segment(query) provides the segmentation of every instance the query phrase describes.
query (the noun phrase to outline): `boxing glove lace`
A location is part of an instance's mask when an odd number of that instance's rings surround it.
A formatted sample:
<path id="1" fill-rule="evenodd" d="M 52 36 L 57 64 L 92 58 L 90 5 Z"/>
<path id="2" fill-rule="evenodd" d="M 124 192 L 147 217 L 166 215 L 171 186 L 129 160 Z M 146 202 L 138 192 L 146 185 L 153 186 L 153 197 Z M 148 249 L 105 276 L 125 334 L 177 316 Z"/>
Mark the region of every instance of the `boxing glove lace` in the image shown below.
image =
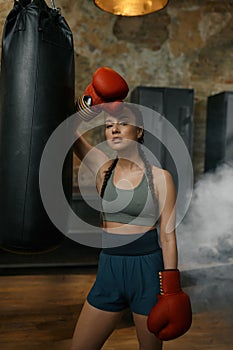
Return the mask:
<path id="1" fill-rule="evenodd" d="M 117 72 L 110 68 L 106 67 L 101 67 L 96 70 L 93 76 L 92 81 L 85 90 L 84 95 L 77 100 L 76 105 L 78 111 L 81 118 L 88 121 L 100 113 L 102 109 L 110 113 L 115 111 L 119 106 L 122 101 L 127 95 L 129 90 L 128 86 L 126 82 Z"/>
<path id="2" fill-rule="evenodd" d="M 160 293 L 158 296 L 158 300 L 157 304 L 153 307 L 148 316 L 147 324 L 149 331 L 153 333 L 157 337 L 161 340 L 171 340 L 176 338 L 182 335 L 187 332 L 191 325 L 192 321 L 192 312 L 190 300 L 188 295 L 181 289 L 180 284 L 180 275 L 179 270 L 166 270 L 159 272 L 160 286 Z"/>

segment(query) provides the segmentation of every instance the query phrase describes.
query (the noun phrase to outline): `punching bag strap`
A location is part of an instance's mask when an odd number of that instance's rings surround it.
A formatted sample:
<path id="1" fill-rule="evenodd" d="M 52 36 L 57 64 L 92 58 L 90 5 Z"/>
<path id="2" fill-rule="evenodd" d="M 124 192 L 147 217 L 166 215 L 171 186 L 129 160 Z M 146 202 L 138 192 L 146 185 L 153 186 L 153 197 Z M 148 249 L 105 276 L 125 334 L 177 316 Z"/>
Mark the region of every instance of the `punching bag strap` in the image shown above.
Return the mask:
<path id="1" fill-rule="evenodd" d="M 51 4 L 53 9 L 56 9 L 55 1 L 53 0 L 51 0 Z"/>
<path id="2" fill-rule="evenodd" d="M 49 0 L 51 1 L 52 11 L 53 11 L 58 14 L 62 13 L 61 12 L 61 8 L 57 7 L 56 8 L 55 1 L 53 0 Z"/>

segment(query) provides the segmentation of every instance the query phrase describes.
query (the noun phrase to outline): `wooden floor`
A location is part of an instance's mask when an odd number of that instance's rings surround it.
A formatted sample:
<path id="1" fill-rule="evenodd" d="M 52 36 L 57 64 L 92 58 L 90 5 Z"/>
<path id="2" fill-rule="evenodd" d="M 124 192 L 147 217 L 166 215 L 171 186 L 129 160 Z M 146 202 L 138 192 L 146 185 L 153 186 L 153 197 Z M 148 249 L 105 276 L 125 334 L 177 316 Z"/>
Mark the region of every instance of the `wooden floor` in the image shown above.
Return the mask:
<path id="1" fill-rule="evenodd" d="M 92 270 L 87 273 L 39 275 L 5 276 L 0 276 L 0 348 L 6 350 L 68 350 L 75 323 L 87 293 L 95 278 L 95 274 Z M 229 305 L 226 309 L 216 310 L 194 314 L 192 327 L 188 333 L 176 340 L 164 343 L 164 350 L 208 350 L 232 350 L 233 338 L 233 319 L 232 315 L 233 305 Z M 138 349 L 135 331 L 129 312 L 126 312 L 119 326 L 104 345 L 103 350 L 131 350 Z"/>

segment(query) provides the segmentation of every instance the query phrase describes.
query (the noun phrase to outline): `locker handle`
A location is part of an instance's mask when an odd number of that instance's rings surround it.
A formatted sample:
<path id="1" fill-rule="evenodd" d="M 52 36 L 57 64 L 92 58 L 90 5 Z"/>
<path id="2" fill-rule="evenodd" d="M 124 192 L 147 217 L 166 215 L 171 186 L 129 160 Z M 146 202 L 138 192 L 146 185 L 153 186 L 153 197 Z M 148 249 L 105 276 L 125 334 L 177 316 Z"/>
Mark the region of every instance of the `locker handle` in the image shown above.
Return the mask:
<path id="1" fill-rule="evenodd" d="M 188 106 L 182 106 L 180 107 L 179 116 L 179 126 L 180 134 L 183 135 L 185 134 L 186 125 L 188 125 L 190 123 L 191 119 L 190 107 Z"/>

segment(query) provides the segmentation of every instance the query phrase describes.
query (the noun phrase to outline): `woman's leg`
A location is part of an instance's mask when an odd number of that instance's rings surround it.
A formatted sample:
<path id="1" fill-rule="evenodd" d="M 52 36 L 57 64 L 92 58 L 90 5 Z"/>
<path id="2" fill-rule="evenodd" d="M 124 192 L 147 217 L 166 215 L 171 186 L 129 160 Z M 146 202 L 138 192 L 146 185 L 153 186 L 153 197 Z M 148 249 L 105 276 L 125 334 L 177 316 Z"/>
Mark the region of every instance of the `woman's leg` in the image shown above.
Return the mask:
<path id="1" fill-rule="evenodd" d="M 150 332 L 149 331 L 147 327 L 147 316 L 134 313 L 133 314 L 133 318 L 135 325 L 138 339 L 139 343 L 139 350 L 161 350 L 162 348 L 162 342 L 157 338 Z"/>
<path id="2" fill-rule="evenodd" d="M 123 311 L 119 312 L 110 312 L 101 310 L 96 308 L 92 306 L 86 301 L 80 314 L 74 333 L 70 350 L 100 350 L 107 339 L 111 334 L 122 317 Z"/>

